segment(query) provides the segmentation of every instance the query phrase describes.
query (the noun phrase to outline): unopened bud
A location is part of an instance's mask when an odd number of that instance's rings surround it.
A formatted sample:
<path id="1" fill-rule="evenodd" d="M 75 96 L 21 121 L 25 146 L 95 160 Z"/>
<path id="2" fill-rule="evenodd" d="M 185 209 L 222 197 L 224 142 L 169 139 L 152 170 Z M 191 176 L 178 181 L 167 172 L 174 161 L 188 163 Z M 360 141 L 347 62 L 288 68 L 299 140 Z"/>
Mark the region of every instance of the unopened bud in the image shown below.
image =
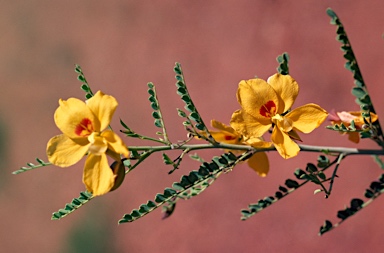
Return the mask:
<path id="1" fill-rule="evenodd" d="M 122 160 L 120 160 L 112 163 L 110 167 L 112 169 L 113 173 L 115 176 L 115 180 L 114 185 L 111 189 L 110 191 L 113 191 L 120 187 L 120 186 L 124 180 L 125 176 L 125 168 Z"/>

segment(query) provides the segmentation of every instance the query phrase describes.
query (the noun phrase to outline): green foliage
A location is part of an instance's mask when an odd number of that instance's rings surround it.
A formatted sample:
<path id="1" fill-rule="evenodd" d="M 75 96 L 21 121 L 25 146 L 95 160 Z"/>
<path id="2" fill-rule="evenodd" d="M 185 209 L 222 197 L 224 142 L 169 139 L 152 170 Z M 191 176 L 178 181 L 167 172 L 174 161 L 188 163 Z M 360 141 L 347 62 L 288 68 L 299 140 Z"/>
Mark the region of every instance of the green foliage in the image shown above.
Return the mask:
<path id="1" fill-rule="evenodd" d="M 342 220 L 335 224 L 328 220 L 326 220 L 324 224 L 320 228 L 319 235 L 323 235 L 324 233 L 328 232 L 337 227 L 343 222 L 350 217 L 351 217 L 364 208 L 374 201 L 373 200 L 379 196 L 384 193 L 384 174 L 382 174 L 377 181 L 371 182 L 370 186 L 366 190 L 364 195 L 368 200 L 364 202 L 363 200 L 358 198 L 354 198 L 350 201 L 350 205 L 341 210 L 337 211 L 337 217 Z"/>
<path id="2" fill-rule="evenodd" d="M 44 162 L 42 159 L 36 158 L 36 160 L 38 163 L 39 164 L 27 163 L 27 166 L 29 167 L 24 167 L 24 166 L 19 169 L 19 170 L 12 172 L 12 174 L 19 174 L 28 171 L 38 168 L 44 167 L 52 164 L 49 162 Z"/>
<path id="3" fill-rule="evenodd" d="M 78 198 L 74 198 L 71 203 L 67 203 L 64 208 L 57 211 L 52 214 L 51 220 L 58 220 L 68 215 L 76 210 L 82 206 L 87 203 L 93 198 L 91 193 L 87 192 L 80 192 L 80 196 Z"/>
<path id="4" fill-rule="evenodd" d="M 352 88 L 352 93 L 356 98 L 356 103 L 361 106 L 365 107 L 364 111 L 376 113 L 373 105 L 361 72 L 359 67 L 354 53 L 350 42 L 346 33 L 344 27 L 336 13 L 332 9 L 328 8 L 326 13 L 332 18 L 330 23 L 337 26 L 336 33 L 337 34 L 336 39 L 342 44 L 341 49 L 343 51 L 344 55 L 343 55 L 346 60 L 345 68 L 353 73 L 355 87 Z M 375 141 L 381 146 L 384 146 L 384 138 L 382 130 L 378 119 L 374 124 L 374 132 L 368 137 L 374 136 Z"/>
<path id="5" fill-rule="evenodd" d="M 279 64 L 279 65 L 277 69 L 278 73 L 282 74 L 283 75 L 288 75 L 289 73 L 289 68 L 288 63 L 290 58 L 287 52 L 282 53 L 284 54 L 278 56 L 276 59 Z"/>
<path id="6" fill-rule="evenodd" d="M 181 98 L 185 104 L 185 109 L 191 113 L 188 115 L 183 111 L 179 109 L 178 110 L 179 117 L 180 116 L 188 119 L 183 123 L 185 127 L 186 126 L 192 126 L 191 121 L 195 122 L 194 127 L 198 130 L 186 128 L 193 134 L 207 140 L 212 143 L 215 143 L 215 141 L 212 137 L 209 131 L 200 115 L 197 110 L 191 98 L 187 88 L 182 70 L 180 63 L 176 63 L 174 69 L 176 81 L 177 93 Z M 202 131 L 207 135 L 201 135 L 198 131 Z"/>
<path id="7" fill-rule="evenodd" d="M 151 108 L 153 109 L 152 116 L 154 119 L 154 124 L 156 127 L 164 129 L 164 124 L 163 119 L 160 108 L 159 102 L 157 96 L 156 90 L 154 84 L 150 82 L 150 83 L 147 84 L 149 89 L 148 90 L 148 94 L 150 95 L 148 99 L 149 100 L 151 104 Z"/>
<path id="8" fill-rule="evenodd" d="M 318 190 L 315 192 L 323 191 L 328 192 L 322 183 L 329 180 L 323 172 L 338 162 L 338 157 L 331 163 L 328 158 L 321 154 L 318 158 L 318 162 L 317 166 L 311 163 L 308 163 L 305 171 L 301 169 L 296 169 L 294 173 L 295 179 L 302 181 L 300 182 L 292 179 L 288 179 L 284 182 L 284 186 L 279 186 L 278 189 L 272 197 L 272 195 L 264 197 L 263 199 L 259 199 L 256 203 L 249 204 L 247 208 L 240 211 L 242 215 L 241 220 L 246 220 L 259 212 L 263 210 L 284 197 L 290 194 L 307 183 L 311 182 L 321 186 L 323 190 Z"/>
<path id="9" fill-rule="evenodd" d="M 203 158 L 202 158 L 196 153 L 193 154 L 189 156 L 192 160 L 193 160 L 197 161 L 201 163 L 205 162 Z"/>
<path id="10" fill-rule="evenodd" d="M 384 169 L 384 162 L 378 157 L 380 156 L 374 155 L 373 157 L 375 161 L 381 169 Z"/>
<path id="11" fill-rule="evenodd" d="M 124 130 L 120 130 L 120 132 L 124 133 L 127 137 L 136 138 L 144 140 L 148 140 L 160 143 L 169 145 L 169 142 L 164 140 L 165 139 L 157 139 L 150 137 L 139 134 L 127 126 L 127 124 L 123 122 L 124 121 L 120 119 L 120 124 L 123 126 Z"/>
<path id="12" fill-rule="evenodd" d="M 354 120 L 352 120 L 349 126 L 346 126 L 343 122 L 339 124 L 329 125 L 331 126 L 326 126 L 326 128 L 332 130 L 340 132 L 360 132 L 363 130 L 358 130 L 356 129 Z"/>
<path id="13" fill-rule="evenodd" d="M 154 201 L 149 200 L 146 204 L 143 204 L 137 209 L 132 210 L 130 214 L 125 214 L 121 220 L 119 220 L 119 224 L 128 222 L 132 222 L 144 216 L 158 208 L 160 206 L 167 204 L 167 209 L 173 206 L 174 209 L 175 204 L 178 199 L 189 199 L 198 195 L 206 189 L 222 172 L 227 171 L 246 158 L 250 154 L 246 153 L 238 157 L 231 153 L 226 153 L 219 157 L 214 157 L 210 163 L 205 162 L 200 166 L 199 170 L 192 171 L 187 175 L 182 176 L 179 182 L 173 183 L 172 188 L 166 188 L 162 194 L 160 193 L 157 194 Z"/>
<path id="14" fill-rule="evenodd" d="M 80 87 L 82 90 L 86 92 L 85 97 L 87 99 L 91 98 L 94 95 L 88 83 L 82 70 L 80 66 L 76 64 L 75 67 L 75 71 L 78 75 L 77 79 L 82 83 Z"/>
<path id="15" fill-rule="evenodd" d="M 128 147 L 130 151 L 130 158 L 121 160 L 127 169 L 126 171 L 119 160 L 119 168 L 123 168 L 121 173 L 129 173 L 151 155 L 156 152 L 162 152 L 162 159 L 165 164 L 172 166 L 169 174 L 178 169 L 184 156 L 193 150 L 215 148 L 230 150 L 242 149 L 246 146 L 235 145 L 224 143 L 217 143 L 210 134 L 202 118 L 194 104 L 186 86 L 180 63 L 176 63 L 174 69 L 176 80 L 177 93 L 185 104 L 184 109 L 177 109 L 178 115 L 184 119 L 183 125 L 188 132 L 188 139 L 175 143 L 169 142 L 154 83 L 148 83 L 148 94 L 155 126 L 162 129 L 162 132 L 156 132 L 163 137 L 157 139 L 139 134 L 131 129 L 121 120 L 122 132 L 128 137 L 154 141 L 165 145 L 163 146 L 150 146 Z M 239 156 L 229 153 L 214 157 L 210 162 L 206 162 L 197 154 L 190 155 L 191 159 L 201 162 L 199 169 L 188 172 L 161 193 L 156 194 L 154 200 L 149 200 L 121 218 L 118 224 L 132 222 L 146 215 L 162 206 L 165 213 L 164 218 L 168 217 L 174 213 L 176 205 L 179 200 L 187 200 L 200 194 L 208 188 L 221 175 L 232 170 L 237 164 L 250 158 L 255 151 L 252 147 L 248 146 L 249 150 Z M 320 147 L 316 146 L 300 145 L 302 150 L 311 151 L 321 152 L 335 157 L 331 162 L 327 156 L 320 155 L 316 164 L 308 162 L 304 170 L 297 168 L 294 173 L 295 179 L 287 179 L 280 185 L 275 193 L 258 200 L 254 203 L 249 204 L 247 208 L 241 210 L 241 220 L 245 220 L 310 182 L 320 187 L 315 193 L 323 192 L 326 198 L 330 195 L 339 165 L 346 156 L 354 154 L 383 154 L 382 150 L 361 150 L 345 148 Z M 329 8 L 327 12 L 331 19 L 331 23 L 337 26 L 337 40 L 342 43 L 341 49 L 346 62 L 345 67 L 352 72 L 355 83 L 352 92 L 361 108 L 361 114 L 364 120 L 364 126 L 356 125 L 353 120 L 349 123 L 342 123 L 326 127 L 332 130 L 346 133 L 353 132 L 359 132 L 362 138 L 371 138 L 384 148 L 384 139 L 379 122 L 372 122 L 371 112 L 375 112 L 373 106 L 350 43 L 343 26 L 336 14 Z M 342 220 L 335 225 L 327 219 L 320 229 L 320 235 L 330 231 L 365 207 L 384 192 L 384 174 L 377 180 L 372 182 L 364 194 L 368 201 L 357 198 L 352 199 L 349 206 L 337 212 L 337 217 Z M 52 214 L 52 220 L 58 220 L 73 212 L 94 198 L 90 192 L 81 192 L 79 197 L 74 199 L 63 208 Z M 86 92 L 86 99 L 92 98 L 93 94 L 80 66 L 76 65 L 75 71 L 78 75 L 77 79 L 81 82 L 81 89 Z M 289 56 L 286 52 L 277 57 L 278 66 L 277 71 L 283 75 L 289 75 Z M 12 174 L 17 174 L 51 164 L 37 158 L 38 164 L 29 163 Z M 196 136 L 210 143 L 203 145 L 186 145 Z M 180 155 L 173 159 L 164 151 L 182 150 Z M 324 172 L 335 164 L 334 169 L 331 177 L 327 177 Z M 376 155 L 375 160 L 383 170 L 384 162 Z M 328 190 L 323 184 L 329 183 Z M 272 151 L 273 147 L 265 150 Z"/>

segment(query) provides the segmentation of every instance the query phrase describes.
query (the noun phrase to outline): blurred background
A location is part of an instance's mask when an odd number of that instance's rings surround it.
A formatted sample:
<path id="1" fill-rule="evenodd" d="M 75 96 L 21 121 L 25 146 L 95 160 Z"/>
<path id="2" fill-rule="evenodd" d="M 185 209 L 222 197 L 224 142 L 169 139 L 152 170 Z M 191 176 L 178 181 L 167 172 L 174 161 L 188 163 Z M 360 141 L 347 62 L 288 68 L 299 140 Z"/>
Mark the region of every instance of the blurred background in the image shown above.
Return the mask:
<path id="1" fill-rule="evenodd" d="M 150 81 L 155 83 L 171 140 L 175 142 L 187 138 L 175 109 L 184 107 L 175 90 L 173 67 L 175 62 L 181 62 L 191 96 L 206 122 L 213 118 L 228 124 L 232 112 L 239 108 L 235 95 L 239 81 L 257 76 L 266 79 L 276 71 L 276 57 L 286 51 L 291 56 L 290 73 L 299 83 L 301 90 L 294 107 L 309 103 L 317 103 L 327 110 L 359 110 L 350 92 L 353 82 L 351 73 L 344 69 L 344 60 L 335 37 L 335 27 L 329 24 L 326 7 L 333 8 L 344 24 L 380 118 L 384 116 L 382 94 L 384 52 L 383 48 L 384 2 L 379 0 L 359 1 L 328 0 L 320 1 L 247 0 L 233 1 L 131 1 L 127 0 L 105 1 L 45 1 L 41 0 L 23 1 L 0 1 L 0 214 L 0 252 L 83 252 L 352 252 L 377 252 L 384 247 L 381 230 L 384 226 L 383 207 L 384 200 L 380 199 L 333 231 L 320 237 L 316 234 L 326 218 L 337 223 L 336 213 L 355 197 L 362 198 L 365 190 L 382 172 L 369 157 L 349 157 L 340 167 L 331 197 L 325 200 L 322 194 L 312 195 L 317 186 L 308 185 L 244 222 L 240 221 L 240 209 L 274 192 L 288 178 L 292 178 L 295 168 L 305 168 L 306 162 L 315 162 L 318 155 L 304 152 L 292 159 L 284 160 L 274 152 L 269 153 L 271 169 L 267 178 L 261 178 L 244 164 L 224 175 L 203 194 L 189 201 L 179 202 L 173 215 L 164 221 L 160 209 L 133 223 L 117 225 L 117 221 L 126 213 L 146 202 L 189 171 L 198 168 L 198 163 L 186 159 L 179 171 L 167 176 L 169 168 L 161 163 L 161 154 L 154 155 L 126 177 L 124 184 L 116 191 L 94 200 L 60 221 L 50 221 L 51 214 L 61 208 L 85 189 L 81 181 L 84 160 L 66 170 L 52 166 L 17 175 L 10 174 L 38 157 L 46 161 L 45 146 L 51 137 L 60 133 L 52 119 L 60 98 L 85 98 L 73 70 L 75 64 L 80 64 L 92 89 L 113 95 L 120 102 L 111 126 L 120 130 L 119 118 L 139 133 L 153 136 L 158 129 L 154 127 L 149 104 L 146 83 Z M 358 147 L 344 136 L 324 129 L 325 124 L 311 135 L 301 135 L 305 144 Z M 362 140 L 360 148 L 377 148 L 374 142 Z M 200 155 L 207 160 L 221 151 L 205 151 Z M 149 143 L 125 138 L 127 145 L 145 145 Z M 176 157 L 178 152 L 169 154 Z"/>

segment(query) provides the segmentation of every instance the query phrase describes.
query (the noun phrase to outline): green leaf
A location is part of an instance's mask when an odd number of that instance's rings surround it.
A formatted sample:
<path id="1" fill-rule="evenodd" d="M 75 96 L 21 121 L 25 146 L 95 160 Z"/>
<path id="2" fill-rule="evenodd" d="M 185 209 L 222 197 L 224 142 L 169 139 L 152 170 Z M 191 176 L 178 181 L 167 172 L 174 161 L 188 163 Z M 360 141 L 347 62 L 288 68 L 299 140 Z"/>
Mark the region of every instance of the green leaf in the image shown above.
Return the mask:
<path id="1" fill-rule="evenodd" d="M 306 172 L 307 171 L 311 173 L 317 172 L 318 171 L 317 167 L 313 164 L 312 163 L 308 163 L 306 168 Z"/>
<path id="2" fill-rule="evenodd" d="M 294 175 L 295 175 L 297 179 L 303 179 L 303 176 L 306 175 L 306 172 L 301 169 L 296 169 L 294 173 Z"/>
<path id="3" fill-rule="evenodd" d="M 171 188 L 166 188 L 164 191 L 164 196 L 165 198 L 169 198 L 176 194 L 177 192 Z"/>
<path id="4" fill-rule="evenodd" d="M 82 83 L 86 82 L 86 80 L 84 76 L 85 75 L 78 75 L 77 79 L 82 82 L 84 82 Z"/>
<path id="5" fill-rule="evenodd" d="M 19 169 L 19 170 L 12 172 L 12 174 L 18 174 L 35 169 L 51 165 L 51 163 L 49 162 L 44 162 L 42 159 L 36 158 L 36 160 L 39 164 L 36 165 L 32 163 L 27 163 L 27 166 L 29 167 L 24 167 L 24 166 Z"/>
<path id="6" fill-rule="evenodd" d="M 71 203 L 67 203 L 65 206 L 65 209 L 61 209 L 58 211 L 53 213 L 51 219 L 52 220 L 58 220 L 64 217 L 73 212 L 82 206 L 87 203 L 93 198 L 91 193 L 87 192 L 80 192 L 80 196 L 77 198 L 73 199 Z"/>
<path id="7" fill-rule="evenodd" d="M 155 202 L 160 203 L 164 202 L 166 199 L 167 198 L 163 195 L 159 193 L 160 194 L 157 194 L 155 198 Z"/>
<path id="8" fill-rule="evenodd" d="M 162 121 L 159 119 L 155 119 L 154 124 L 156 127 L 161 128 L 163 127 Z"/>
<path id="9" fill-rule="evenodd" d="M 82 83 L 81 88 L 82 90 L 86 92 L 89 92 L 90 90 L 88 86 L 89 85 L 83 84 Z"/>
<path id="10" fill-rule="evenodd" d="M 184 118 L 187 117 L 186 113 L 180 109 L 177 109 L 178 113 L 179 116 Z"/>
<path id="11" fill-rule="evenodd" d="M 164 163 L 168 165 L 173 164 L 174 164 L 174 163 L 167 154 L 163 153 L 162 155 Z"/>
<path id="12" fill-rule="evenodd" d="M 300 184 L 296 181 L 291 179 L 288 179 L 285 181 L 285 185 L 289 188 L 297 188 L 299 185 Z"/>
<path id="13" fill-rule="evenodd" d="M 150 208 L 155 208 L 156 207 L 156 203 L 150 200 L 147 202 L 147 206 Z"/>
<path id="14" fill-rule="evenodd" d="M 152 114 L 152 117 L 156 119 L 160 119 L 161 118 L 158 112 L 156 111 L 155 110 Z"/>
<path id="15" fill-rule="evenodd" d="M 154 96 L 154 93 L 152 89 L 154 88 L 154 84 L 152 82 L 148 82 L 150 83 L 147 83 L 148 88 L 149 88 L 148 92 L 151 90 L 153 93 Z"/>
<path id="16" fill-rule="evenodd" d="M 359 87 L 355 87 L 353 88 L 352 89 L 352 93 L 355 97 L 360 98 L 362 98 L 367 94 L 365 90 Z"/>
<path id="17" fill-rule="evenodd" d="M 319 235 L 321 235 L 329 231 L 333 228 L 333 224 L 328 220 L 327 219 L 324 223 L 324 225 L 320 227 L 320 230 Z"/>
<path id="18" fill-rule="evenodd" d="M 173 188 L 178 191 L 182 191 L 186 189 L 180 184 L 181 183 L 176 182 L 174 184 L 173 182 L 172 188 Z"/>
<path id="19" fill-rule="evenodd" d="M 326 12 L 331 18 L 336 19 L 338 18 L 336 14 L 331 8 L 327 8 Z"/>
<path id="20" fill-rule="evenodd" d="M 217 176 L 229 166 L 237 164 L 243 156 L 237 157 L 233 162 L 228 162 L 228 159 L 232 159 L 234 155 L 230 153 L 226 153 L 219 157 L 214 157 L 213 159 L 224 161 L 227 165 L 219 167 L 215 162 L 208 163 L 204 163 L 200 166 L 199 171 L 191 171 L 188 176 L 184 175 L 181 178 L 180 182 L 173 183 L 172 188 L 165 188 L 164 194 L 158 193 L 155 198 L 155 202 L 149 201 L 147 203 L 140 206 L 139 210 L 135 209 L 129 214 L 125 214 L 122 219 L 119 220 L 119 224 L 135 221 L 136 220 L 151 212 L 160 206 L 164 204 L 168 205 L 165 209 L 173 212 L 176 201 L 180 199 L 188 199 L 200 194 L 212 184 L 216 180 Z M 274 197 L 270 197 L 263 202 L 267 203 L 269 201 L 275 201 Z M 207 167 L 208 167 L 213 171 L 208 171 Z M 217 171 L 213 169 L 217 167 Z M 169 210 L 168 207 L 172 207 Z"/>

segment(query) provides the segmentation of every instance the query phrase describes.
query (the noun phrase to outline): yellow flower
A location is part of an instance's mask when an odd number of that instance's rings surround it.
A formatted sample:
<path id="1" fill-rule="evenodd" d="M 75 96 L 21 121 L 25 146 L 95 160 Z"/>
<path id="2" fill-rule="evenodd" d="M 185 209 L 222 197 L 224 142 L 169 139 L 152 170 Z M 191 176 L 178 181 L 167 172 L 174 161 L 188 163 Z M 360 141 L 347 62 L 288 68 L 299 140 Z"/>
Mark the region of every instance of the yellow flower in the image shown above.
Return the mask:
<path id="1" fill-rule="evenodd" d="M 301 140 L 297 132 L 310 133 L 322 123 L 326 118 L 328 114 L 326 111 L 316 104 L 308 104 L 297 108 L 288 112 L 293 104 L 298 94 L 299 90 L 298 84 L 291 76 L 287 75 L 276 74 L 268 78 L 267 82 L 258 78 L 240 82 L 237 93 L 237 99 L 243 109 L 234 112 L 230 123 L 232 127 L 246 138 L 253 138 L 261 136 L 273 126 L 271 139 L 275 147 L 282 157 L 286 159 L 296 156 L 301 148 L 291 139 Z"/>
<path id="2" fill-rule="evenodd" d="M 360 111 L 353 111 L 347 112 L 343 111 L 341 112 L 336 112 L 338 113 L 331 112 L 329 119 L 333 125 L 342 123 L 347 127 L 349 127 L 352 120 L 354 121 L 356 129 L 359 130 L 363 130 L 363 126 L 365 123 Z M 360 136 L 359 132 L 347 132 L 348 136 L 349 140 L 355 143 L 359 143 L 360 139 Z M 377 121 L 378 117 L 377 115 L 371 112 L 370 114 L 371 122 L 372 123 L 376 121 Z M 341 132 L 339 133 L 345 134 L 346 132 Z"/>
<path id="3" fill-rule="evenodd" d="M 55 112 L 54 119 L 57 126 L 63 134 L 54 137 L 49 140 L 46 151 L 48 158 L 51 163 L 61 167 L 68 167 L 78 162 L 82 157 L 88 153 L 85 163 L 83 175 L 83 180 L 87 190 L 95 196 L 101 195 L 110 191 L 114 185 L 115 176 L 109 165 L 106 155 L 107 154 L 116 160 L 120 160 L 120 153 L 128 158 L 128 151 L 122 140 L 111 130 L 105 130 L 109 125 L 116 108 L 118 104 L 115 98 L 98 91 L 94 96 L 85 102 L 75 98 L 69 98 L 67 101 L 59 99 L 59 106 Z"/>
<path id="4" fill-rule="evenodd" d="M 249 143 L 245 143 L 241 135 L 238 134 L 233 128 L 215 120 L 211 120 L 211 125 L 220 131 L 210 131 L 211 135 L 217 142 L 222 143 L 238 145 L 248 145 L 252 146 L 256 148 L 267 148 L 271 146 L 271 143 L 262 141 L 260 138 L 255 138 Z M 269 170 L 269 163 L 268 158 L 265 152 L 258 152 L 254 154 L 253 153 L 252 157 L 247 160 L 248 166 L 252 168 L 259 176 L 264 177 L 266 176 Z"/>

